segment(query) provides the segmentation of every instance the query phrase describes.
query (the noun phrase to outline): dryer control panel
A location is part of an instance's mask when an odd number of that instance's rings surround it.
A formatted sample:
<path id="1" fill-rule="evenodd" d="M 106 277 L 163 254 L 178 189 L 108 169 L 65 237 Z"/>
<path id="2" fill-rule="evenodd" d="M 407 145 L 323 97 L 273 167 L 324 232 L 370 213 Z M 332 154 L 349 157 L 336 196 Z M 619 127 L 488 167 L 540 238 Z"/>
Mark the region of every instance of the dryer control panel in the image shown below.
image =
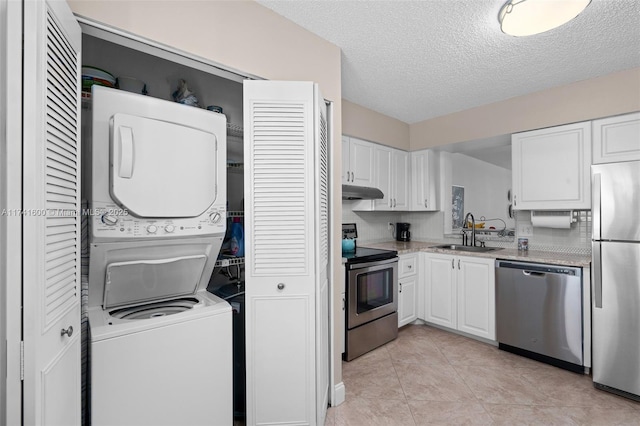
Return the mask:
<path id="1" fill-rule="evenodd" d="M 226 208 L 214 205 L 210 207 L 200 216 L 193 218 L 139 218 L 132 215 L 127 211 L 119 206 L 109 203 L 95 203 L 94 207 L 82 213 L 89 215 L 91 226 L 92 241 L 114 241 L 132 239 L 142 239 L 182 237 L 188 236 L 219 235 L 224 234 L 226 230 Z"/>

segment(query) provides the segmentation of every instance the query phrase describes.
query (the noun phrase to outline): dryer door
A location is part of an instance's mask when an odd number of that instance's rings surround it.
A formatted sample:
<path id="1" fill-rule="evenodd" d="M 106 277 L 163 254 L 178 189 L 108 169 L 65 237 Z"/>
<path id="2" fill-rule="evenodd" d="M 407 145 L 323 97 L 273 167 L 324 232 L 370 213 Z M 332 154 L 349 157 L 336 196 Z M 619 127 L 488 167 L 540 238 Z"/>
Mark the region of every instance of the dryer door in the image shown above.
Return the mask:
<path id="1" fill-rule="evenodd" d="M 160 218 L 197 217 L 205 212 L 215 201 L 217 188 L 217 144 L 216 135 L 200 130 L 174 123 L 126 114 L 118 113 L 113 116 L 110 125 L 110 189 L 112 197 L 120 203 L 122 207 L 137 217 Z"/>

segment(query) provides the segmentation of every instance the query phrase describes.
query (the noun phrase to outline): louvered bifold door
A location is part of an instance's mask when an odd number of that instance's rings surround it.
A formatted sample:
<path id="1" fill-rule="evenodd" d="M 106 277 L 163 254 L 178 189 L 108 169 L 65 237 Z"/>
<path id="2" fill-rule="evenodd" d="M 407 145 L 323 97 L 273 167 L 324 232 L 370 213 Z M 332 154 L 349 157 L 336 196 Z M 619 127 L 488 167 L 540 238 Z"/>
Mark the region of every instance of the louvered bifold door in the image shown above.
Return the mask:
<path id="1" fill-rule="evenodd" d="M 316 204 L 317 208 L 316 235 L 317 246 L 316 255 L 316 347 L 316 400 L 317 420 L 318 424 L 324 425 L 329 397 L 329 303 L 330 298 L 329 261 L 329 154 L 330 144 L 327 105 L 316 84 L 316 113 L 314 114 L 316 139 L 315 150 L 316 186 Z"/>
<path id="2" fill-rule="evenodd" d="M 245 251 L 247 342 L 247 425 L 280 424 L 315 424 L 316 415 L 315 400 L 315 322 L 316 228 L 317 219 L 314 120 L 314 84 L 309 82 L 246 81 L 244 85 L 245 227 L 246 247 Z"/>
<path id="3" fill-rule="evenodd" d="M 24 1 L 24 57 L 23 216 L 23 284 L 24 306 L 23 324 L 24 336 L 24 424 L 80 424 L 80 201 L 80 73 L 81 31 L 66 3 L 58 1 L 37 2 Z"/>

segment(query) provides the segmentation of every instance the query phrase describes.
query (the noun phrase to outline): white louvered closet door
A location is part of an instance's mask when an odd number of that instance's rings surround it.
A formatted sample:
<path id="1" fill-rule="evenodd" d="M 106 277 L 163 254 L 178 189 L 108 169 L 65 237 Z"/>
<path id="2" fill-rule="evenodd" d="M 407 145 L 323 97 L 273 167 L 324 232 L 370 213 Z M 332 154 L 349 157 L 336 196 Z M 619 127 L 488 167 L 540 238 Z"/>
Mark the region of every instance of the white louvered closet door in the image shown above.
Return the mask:
<path id="1" fill-rule="evenodd" d="M 295 424 L 299 425 L 316 424 L 316 293 L 318 289 L 317 250 L 321 250 L 317 227 L 319 223 L 318 169 L 316 153 L 314 83 L 308 82 L 245 81 L 244 85 L 245 161 L 245 251 L 247 342 L 247 425 Z"/>
<path id="2" fill-rule="evenodd" d="M 329 187 L 329 157 L 330 137 L 327 113 L 327 105 L 316 84 L 316 92 L 315 96 L 316 108 L 315 121 L 316 193 L 317 216 L 316 223 L 316 238 L 317 243 L 316 258 L 316 361 L 316 416 L 318 425 L 324 425 L 329 398 L 329 336 L 329 303 L 330 297 L 329 282 L 329 202 L 330 198 Z"/>
<path id="3" fill-rule="evenodd" d="M 24 352 L 23 417 L 24 424 L 55 424 L 76 425 L 80 424 L 80 220 L 80 75 L 81 29 L 64 1 L 24 1 L 24 61 L 23 208 L 23 292 L 24 302 L 23 325 Z"/>

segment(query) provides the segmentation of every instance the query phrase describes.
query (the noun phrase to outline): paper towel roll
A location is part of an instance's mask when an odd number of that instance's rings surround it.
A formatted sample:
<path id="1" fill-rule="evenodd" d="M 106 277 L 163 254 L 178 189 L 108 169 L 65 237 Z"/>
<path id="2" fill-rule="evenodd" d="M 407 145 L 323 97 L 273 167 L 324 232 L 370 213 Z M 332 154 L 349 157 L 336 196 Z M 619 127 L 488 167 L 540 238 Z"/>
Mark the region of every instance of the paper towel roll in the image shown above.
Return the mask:
<path id="1" fill-rule="evenodd" d="M 570 228 L 572 221 L 572 211 L 531 211 L 531 222 L 533 227 L 538 227 L 557 228 L 566 229 Z"/>

